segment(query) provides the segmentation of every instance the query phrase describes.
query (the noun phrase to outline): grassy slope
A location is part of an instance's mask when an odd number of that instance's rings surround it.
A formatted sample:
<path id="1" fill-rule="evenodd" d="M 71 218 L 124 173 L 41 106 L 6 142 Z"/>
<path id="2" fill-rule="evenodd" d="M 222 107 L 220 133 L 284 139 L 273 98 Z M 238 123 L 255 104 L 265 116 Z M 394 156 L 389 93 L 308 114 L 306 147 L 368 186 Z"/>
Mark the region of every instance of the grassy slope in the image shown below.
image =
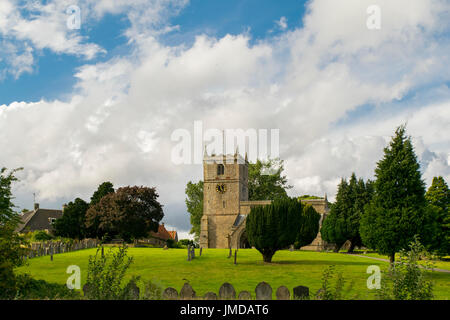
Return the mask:
<path id="1" fill-rule="evenodd" d="M 366 270 L 369 265 L 379 265 L 382 270 L 387 268 L 388 264 L 384 262 L 341 254 L 298 251 L 280 251 L 275 254 L 272 264 L 263 264 L 261 255 L 255 250 L 249 249 L 241 249 L 238 253 L 238 265 L 233 265 L 233 258 L 227 259 L 228 250 L 222 249 L 204 249 L 200 258 L 196 249 L 197 258 L 190 262 L 186 261 L 186 249 L 170 249 L 130 248 L 128 253 L 136 259 L 129 270 L 128 277 L 132 275 L 140 275 L 143 279 L 156 280 L 165 287 L 172 286 L 179 291 L 187 278 L 199 297 L 209 291 L 218 292 L 222 283 L 229 282 L 235 287 L 236 291 L 247 290 L 254 294 L 254 289 L 259 282 L 264 281 L 272 286 L 274 295 L 277 288 L 282 285 L 287 286 L 291 291 L 293 287 L 300 285 L 308 286 L 313 293 L 320 289 L 322 272 L 328 265 L 336 265 L 337 270 L 342 272 L 345 279 L 354 283 L 351 295 L 358 294 L 358 299 L 374 299 L 374 290 L 368 290 L 366 286 L 367 277 Z M 52 263 L 49 256 L 31 259 L 27 266 L 20 267 L 17 271 L 29 273 L 35 278 L 64 284 L 67 279 L 66 268 L 70 265 L 78 265 L 82 272 L 82 284 L 85 282 L 89 255 L 95 254 L 95 249 L 90 249 L 64 254 L 55 255 Z M 450 274 L 434 273 L 433 278 L 436 284 L 435 291 L 436 299 L 450 299 Z"/>

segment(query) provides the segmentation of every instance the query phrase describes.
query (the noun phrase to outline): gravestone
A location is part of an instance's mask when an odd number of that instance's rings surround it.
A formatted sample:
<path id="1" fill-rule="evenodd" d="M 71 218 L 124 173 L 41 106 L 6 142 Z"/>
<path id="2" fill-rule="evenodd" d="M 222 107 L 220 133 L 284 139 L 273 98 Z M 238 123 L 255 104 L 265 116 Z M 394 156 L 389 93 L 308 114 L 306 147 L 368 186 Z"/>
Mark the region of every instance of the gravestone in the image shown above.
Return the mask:
<path id="1" fill-rule="evenodd" d="M 225 283 L 220 287 L 219 292 L 219 296 L 221 300 L 237 299 L 236 298 L 236 292 L 233 286 L 229 283 Z"/>
<path id="2" fill-rule="evenodd" d="M 187 261 L 191 261 L 191 252 L 190 245 L 188 245 L 187 250 L 188 250 L 188 254 Z"/>
<path id="3" fill-rule="evenodd" d="M 204 300 L 218 300 L 218 299 L 217 295 L 213 292 L 207 292 L 204 296 Z"/>
<path id="4" fill-rule="evenodd" d="M 83 287 L 83 293 L 85 297 L 90 298 L 90 285 L 86 283 Z"/>
<path id="5" fill-rule="evenodd" d="M 268 283 L 264 282 L 260 282 L 255 289 L 256 296 L 256 300 L 272 300 L 272 290 L 271 286 Z"/>
<path id="6" fill-rule="evenodd" d="M 234 257 L 234 263 L 236 266 L 237 262 L 237 250 L 235 250 Z"/>
<path id="7" fill-rule="evenodd" d="M 181 290 L 180 291 L 180 299 L 185 300 L 193 299 L 196 297 L 196 293 L 193 289 L 189 283 L 185 283 Z"/>
<path id="8" fill-rule="evenodd" d="M 239 292 L 238 299 L 241 300 L 251 300 L 251 293 L 248 291 L 244 291 L 246 290 Z"/>
<path id="9" fill-rule="evenodd" d="M 195 257 L 195 248 L 196 247 L 192 246 L 191 253 L 191 259 L 194 259 Z"/>
<path id="10" fill-rule="evenodd" d="M 178 298 L 178 294 L 177 290 L 171 287 L 169 287 L 165 289 L 163 293 L 163 299 L 166 300 L 177 300 Z"/>
<path id="11" fill-rule="evenodd" d="M 126 296 L 127 299 L 132 300 L 139 300 L 140 289 L 139 288 L 136 284 L 135 281 L 130 281 L 125 288 Z"/>
<path id="12" fill-rule="evenodd" d="M 290 300 L 290 294 L 289 289 L 285 286 L 281 286 L 277 289 L 276 294 L 277 300 Z"/>
<path id="13" fill-rule="evenodd" d="M 298 286 L 294 288 L 293 289 L 293 296 L 295 300 L 297 300 L 301 299 L 301 300 L 305 299 L 309 299 L 309 288 L 305 286 Z"/>

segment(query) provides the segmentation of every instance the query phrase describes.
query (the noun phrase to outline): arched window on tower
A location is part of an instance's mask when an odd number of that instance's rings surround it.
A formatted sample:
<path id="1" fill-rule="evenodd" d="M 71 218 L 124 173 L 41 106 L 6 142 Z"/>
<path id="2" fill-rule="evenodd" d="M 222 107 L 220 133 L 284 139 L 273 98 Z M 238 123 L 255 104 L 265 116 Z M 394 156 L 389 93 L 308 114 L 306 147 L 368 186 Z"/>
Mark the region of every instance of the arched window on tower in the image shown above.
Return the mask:
<path id="1" fill-rule="evenodd" d="M 224 173 L 224 166 L 223 164 L 219 164 L 217 168 L 217 175 L 223 175 Z"/>

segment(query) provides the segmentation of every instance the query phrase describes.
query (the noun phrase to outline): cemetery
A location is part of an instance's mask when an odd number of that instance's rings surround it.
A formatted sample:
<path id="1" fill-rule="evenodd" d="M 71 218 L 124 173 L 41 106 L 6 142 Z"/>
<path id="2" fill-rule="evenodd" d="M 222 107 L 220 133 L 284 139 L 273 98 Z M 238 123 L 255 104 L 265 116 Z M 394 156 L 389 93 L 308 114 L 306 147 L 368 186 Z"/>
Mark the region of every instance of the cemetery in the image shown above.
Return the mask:
<path id="1" fill-rule="evenodd" d="M 126 280 L 139 276 L 154 283 L 161 289 L 162 299 L 258 299 L 262 297 L 269 299 L 294 299 L 294 296 L 305 295 L 304 290 L 308 290 L 309 294 L 314 295 L 321 289 L 323 272 L 329 265 L 336 265 L 336 272 L 340 272 L 346 281 L 345 288 L 349 287 L 345 299 L 375 299 L 375 290 L 367 289 L 367 268 L 371 265 L 378 265 L 383 270 L 387 270 L 390 263 L 341 253 L 280 250 L 274 257 L 272 263 L 264 263 L 260 258 L 259 252 L 254 249 L 238 249 L 236 253 L 237 260 L 235 265 L 234 256 L 230 257 L 228 249 L 201 249 L 192 249 L 129 248 L 128 253 L 134 260 L 127 273 Z M 86 280 L 89 256 L 97 253 L 95 248 L 76 251 L 53 255 L 53 260 L 48 256 L 36 257 L 28 260 L 28 264 L 17 269 L 17 273 L 28 273 L 34 278 L 64 284 L 70 275 L 65 272 L 69 265 L 78 265 L 81 270 L 81 288 L 77 291 L 81 293 Z M 435 284 L 434 292 L 436 299 L 447 299 L 450 295 L 450 262 L 441 263 L 440 268 L 446 268 L 449 272 L 433 272 L 431 276 Z M 111 249 L 105 247 L 105 252 Z"/>

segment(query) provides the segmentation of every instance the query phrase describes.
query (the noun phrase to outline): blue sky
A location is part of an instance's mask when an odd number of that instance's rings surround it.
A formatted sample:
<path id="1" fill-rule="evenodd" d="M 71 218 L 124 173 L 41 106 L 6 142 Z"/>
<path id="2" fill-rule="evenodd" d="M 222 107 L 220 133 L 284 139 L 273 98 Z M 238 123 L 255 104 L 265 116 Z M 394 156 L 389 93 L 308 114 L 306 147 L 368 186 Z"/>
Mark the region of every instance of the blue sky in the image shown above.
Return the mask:
<path id="1" fill-rule="evenodd" d="M 251 36 L 251 42 L 273 37 L 285 31 L 300 27 L 305 8 L 305 1 L 291 0 L 278 1 L 268 0 L 231 0 L 227 1 L 213 0 L 191 0 L 179 15 L 168 20 L 170 24 L 179 26 L 179 30 L 161 36 L 161 42 L 170 45 L 192 45 L 197 35 L 204 34 L 220 38 L 228 34 L 240 34 L 247 31 Z M 124 34 L 125 30 L 131 26 L 125 13 L 108 13 L 99 20 L 94 19 L 85 21 L 78 32 L 89 40 L 105 49 L 107 53 L 98 55 L 95 59 L 87 61 L 82 57 L 65 54 L 59 54 L 47 49 L 42 50 L 37 53 L 32 72 L 23 74 L 16 80 L 13 75 L 9 75 L 0 82 L 0 104 L 8 104 L 15 101 L 36 101 L 42 99 L 48 100 L 59 99 L 65 100 L 69 97 L 76 82 L 74 75 L 79 67 L 89 63 L 96 63 L 109 60 L 113 57 L 129 53 L 133 48 L 128 44 L 128 40 Z M 275 23 L 283 17 L 287 18 L 287 28 L 283 30 Z M 22 13 L 26 15 L 27 11 L 23 9 Z"/>
<path id="2" fill-rule="evenodd" d="M 441 175 L 450 180 L 450 37 L 449 2 L 445 0 L 345 0 L 313 0 L 309 1 L 237 0 L 51 0 L 42 1 L 0 0 L 0 133 L 1 167 L 24 167 L 14 191 L 18 208 L 32 208 L 33 192 L 42 207 L 57 208 L 77 197 L 88 200 L 97 186 L 104 181 L 111 181 L 117 187 L 127 185 L 156 186 L 164 207 L 166 225 L 176 228 L 186 236 L 190 226 L 184 200 L 184 189 L 187 182 L 202 180 L 202 169 L 200 164 L 177 165 L 173 160 L 174 142 L 171 135 L 178 130 L 192 132 L 194 121 L 201 121 L 205 129 L 278 129 L 280 133 L 279 148 L 293 196 L 304 194 L 323 196 L 326 192 L 332 201 L 340 179 L 355 172 L 358 177 L 373 178 L 375 166 L 396 127 L 406 123 L 420 161 L 424 180 L 428 185 L 434 176 Z M 81 9 L 81 30 L 67 29 L 67 8 L 75 3 Z M 374 5 L 380 8 L 380 29 L 369 29 L 367 8 Z"/>

